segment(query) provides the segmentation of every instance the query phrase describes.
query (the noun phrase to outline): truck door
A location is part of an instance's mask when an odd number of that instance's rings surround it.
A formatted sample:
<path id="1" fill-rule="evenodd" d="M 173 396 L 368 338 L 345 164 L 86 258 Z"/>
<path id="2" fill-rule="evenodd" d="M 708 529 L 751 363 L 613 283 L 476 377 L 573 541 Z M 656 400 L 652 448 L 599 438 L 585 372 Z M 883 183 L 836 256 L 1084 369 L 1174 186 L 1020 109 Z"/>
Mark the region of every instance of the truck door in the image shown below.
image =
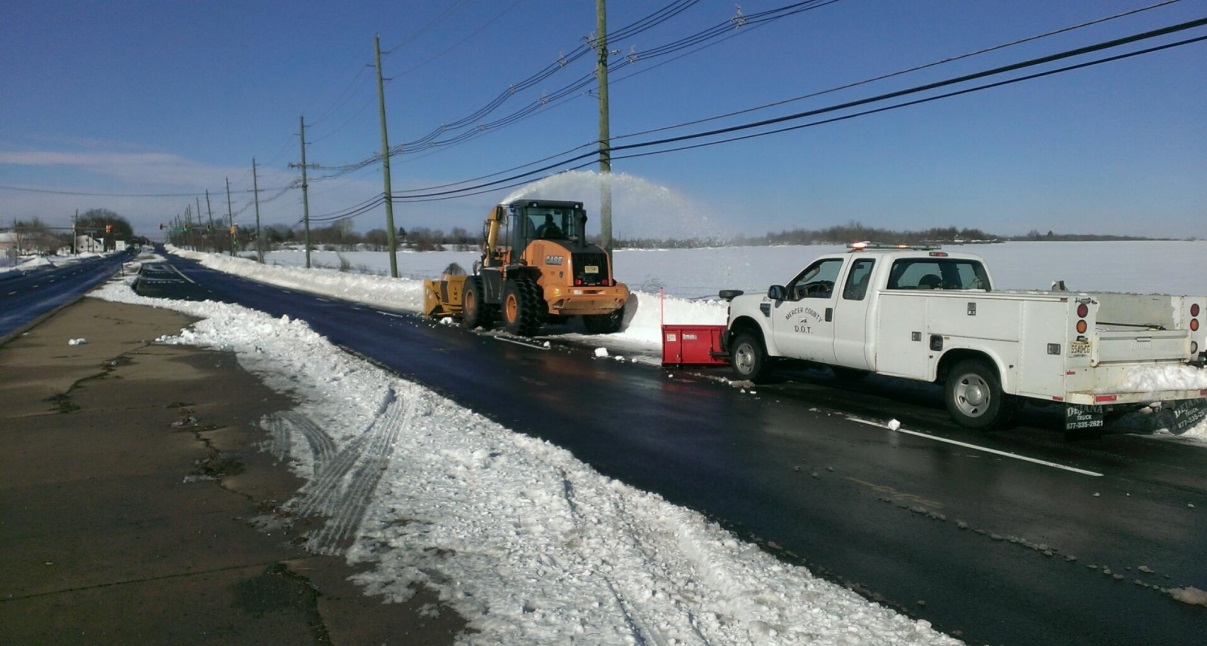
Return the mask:
<path id="1" fill-rule="evenodd" d="M 869 287 L 875 262 L 874 258 L 863 258 L 852 261 L 833 313 L 834 364 L 864 370 L 874 369 L 868 352 L 867 337 L 870 327 L 868 319 L 869 297 Z"/>
<path id="2" fill-rule="evenodd" d="M 800 272 L 786 287 L 787 299 L 774 303 L 771 316 L 771 328 L 774 342 L 784 356 L 805 359 L 825 363 L 834 363 L 834 327 L 832 316 L 836 298 L 836 285 L 844 260 L 840 258 L 827 258 L 816 261 Z"/>

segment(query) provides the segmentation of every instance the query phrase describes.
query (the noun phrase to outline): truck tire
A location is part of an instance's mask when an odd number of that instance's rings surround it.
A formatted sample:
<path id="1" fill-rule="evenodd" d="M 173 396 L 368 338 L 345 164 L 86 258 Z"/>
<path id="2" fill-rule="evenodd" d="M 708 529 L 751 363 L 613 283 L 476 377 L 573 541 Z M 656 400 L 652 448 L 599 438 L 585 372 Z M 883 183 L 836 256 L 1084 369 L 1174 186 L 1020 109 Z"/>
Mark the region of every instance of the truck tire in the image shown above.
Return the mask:
<path id="1" fill-rule="evenodd" d="M 521 336 L 531 336 L 539 329 L 542 319 L 540 307 L 541 300 L 538 294 L 538 288 L 532 280 L 527 278 L 519 278 L 507 282 L 503 294 L 502 312 L 505 329 L 510 333 Z"/>
<path id="2" fill-rule="evenodd" d="M 470 276 L 465 283 L 465 291 L 463 295 L 462 325 L 466 330 L 480 327 L 488 329 L 492 323 L 492 309 L 483 301 L 484 288 L 481 276 Z"/>
<path id="3" fill-rule="evenodd" d="M 951 417 L 961 426 L 973 429 L 988 429 L 997 427 L 1005 423 L 1017 407 L 1012 398 L 1008 398 L 1003 392 L 997 372 L 983 361 L 975 360 L 966 360 L 958 363 L 949 371 L 945 384 L 945 401 Z"/>
<path id="4" fill-rule="evenodd" d="M 740 333 L 736 338 L 731 350 L 731 364 L 738 380 L 747 380 L 757 384 L 765 382 L 768 371 L 769 360 L 761 340 L 756 335 L 749 333 Z"/>
<path id="5" fill-rule="evenodd" d="M 619 331 L 623 322 L 624 316 L 624 306 L 609 314 L 597 315 L 582 315 L 584 326 L 589 334 L 611 334 Z"/>

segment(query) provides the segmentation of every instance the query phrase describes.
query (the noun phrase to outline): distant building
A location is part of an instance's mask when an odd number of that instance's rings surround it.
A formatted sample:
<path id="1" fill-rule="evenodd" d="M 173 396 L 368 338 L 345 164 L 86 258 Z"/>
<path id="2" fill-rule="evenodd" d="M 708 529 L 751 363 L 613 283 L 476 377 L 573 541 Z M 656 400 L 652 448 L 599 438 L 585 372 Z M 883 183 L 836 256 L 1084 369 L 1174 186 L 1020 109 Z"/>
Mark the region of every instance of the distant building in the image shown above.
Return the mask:
<path id="1" fill-rule="evenodd" d="M 16 264 L 17 256 L 17 239 L 15 234 L 8 232 L 0 232 L 0 266 L 12 266 Z"/>
<path id="2" fill-rule="evenodd" d="M 76 238 L 76 253 L 103 253 L 104 249 L 100 241 L 87 235 L 78 235 Z"/>

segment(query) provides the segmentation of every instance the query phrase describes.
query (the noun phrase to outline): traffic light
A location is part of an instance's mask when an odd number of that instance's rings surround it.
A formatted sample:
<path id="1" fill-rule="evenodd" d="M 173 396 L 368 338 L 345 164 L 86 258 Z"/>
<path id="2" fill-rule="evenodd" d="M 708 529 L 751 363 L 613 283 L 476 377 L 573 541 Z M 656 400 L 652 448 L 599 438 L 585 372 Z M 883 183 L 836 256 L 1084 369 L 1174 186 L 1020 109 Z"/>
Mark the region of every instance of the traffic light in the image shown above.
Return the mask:
<path id="1" fill-rule="evenodd" d="M 164 225 L 163 223 L 159 223 L 159 228 L 161 231 L 164 227 Z"/>
<path id="2" fill-rule="evenodd" d="M 114 226 L 110 224 L 106 224 L 105 227 L 105 232 L 107 233 L 111 233 L 112 231 L 112 226 Z"/>

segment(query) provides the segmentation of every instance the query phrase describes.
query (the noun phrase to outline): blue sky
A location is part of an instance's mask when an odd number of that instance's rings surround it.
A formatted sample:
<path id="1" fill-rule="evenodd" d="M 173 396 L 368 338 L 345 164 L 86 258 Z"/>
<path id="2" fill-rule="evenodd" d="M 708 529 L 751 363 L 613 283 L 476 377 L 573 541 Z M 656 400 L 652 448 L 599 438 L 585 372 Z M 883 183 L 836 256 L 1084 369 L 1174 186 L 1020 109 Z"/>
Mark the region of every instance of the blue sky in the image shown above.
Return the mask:
<path id="1" fill-rule="evenodd" d="M 506 91 L 580 49 L 595 30 L 594 0 L 466 0 L 387 2 L 124 1 L 119 3 L 7 0 L 0 16 L 0 226 L 31 217 L 63 227 L 77 209 L 106 208 L 122 214 L 143 234 L 158 238 L 158 227 L 210 198 L 215 219 L 227 215 L 226 182 L 230 181 L 236 223 L 253 226 L 251 159 L 258 164 L 262 224 L 297 224 L 303 216 L 299 177 L 299 116 L 307 119 L 307 162 L 324 167 L 309 172 L 312 226 L 382 196 L 381 163 L 344 173 L 334 170 L 371 159 L 381 148 L 373 58 L 373 36 L 381 39 L 390 145 L 416 141 L 506 96 L 497 109 L 469 122 L 486 129 L 446 130 L 437 140 L 468 135 L 460 144 L 406 149 L 391 158 L 397 226 L 478 229 L 490 206 L 514 192 L 517 180 L 453 199 L 416 201 L 406 196 L 496 173 L 489 181 L 518 174 L 512 169 L 548 158 L 551 164 L 590 150 L 598 135 L 598 103 L 593 85 L 557 94 L 594 71 L 594 55 L 573 59 L 528 89 Z M 992 89 L 741 141 L 636 157 L 672 146 L 653 146 L 616 153 L 617 201 L 613 227 L 616 236 L 749 234 L 857 222 L 886 228 L 973 227 L 1005 235 L 1047 230 L 1178 237 L 1207 237 L 1207 45 L 1205 41 Z M 749 21 L 760 13 L 796 4 L 790 0 L 740 2 L 746 24 L 658 58 L 657 49 L 733 20 L 739 8 L 730 0 L 609 0 L 608 31 L 614 33 L 666 8 L 682 9 L 647 29 L 609 42 L 613 62 L 632 61 L 610 73 L 611 132 L 614 147 L 772 119 L 941 81 L 1207 17 L 1207 1 L 1184 0 L 1047 37 L 841 90 L 836 88 L 1155 5 L 1162 0 L 838 0 L 774 20 Z M 1203 26 L 980 81 L 986 83 L 1207 35 Z M 598 204 L 598 188 L 589 179 L 570 175 L 546 196 Z M 384 227 L 384 209 L 379 206 L 354 218 L 358 231 Z M 778 124 L 791 127 L 856 112 L 850 109 Z M 877 108 L 938 94 L 937 90 L 864 107 Z M 530 104 L 540 107 L 532 114 L 496 128 Z M 751 109 L 820 92 L 824 94 L 757 110 Z M 715 136 L 678 145 L 710 144 Z"/>

